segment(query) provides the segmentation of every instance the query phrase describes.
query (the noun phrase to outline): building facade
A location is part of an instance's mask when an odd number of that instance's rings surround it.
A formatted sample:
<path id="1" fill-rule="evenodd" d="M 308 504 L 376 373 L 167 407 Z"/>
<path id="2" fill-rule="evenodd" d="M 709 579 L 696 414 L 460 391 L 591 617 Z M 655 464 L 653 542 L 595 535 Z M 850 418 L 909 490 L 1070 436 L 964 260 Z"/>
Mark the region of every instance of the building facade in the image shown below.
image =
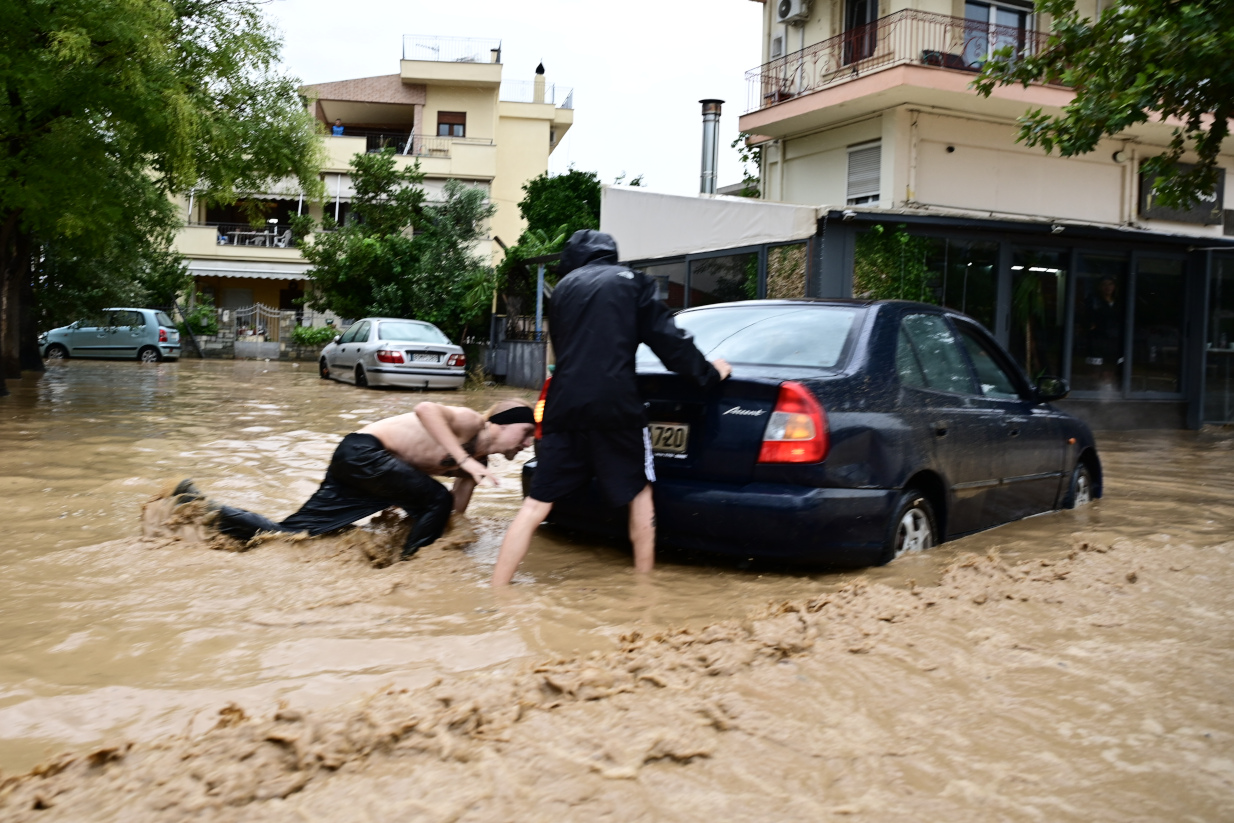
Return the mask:
<path id="1" fill-rule="evenodd" d="M 270 339 L 277 324 L 261 322 L 261 312 L 245 311 L 257 303 L 273 311 L 294 311 L 311 284 L 310 268 L 300 255 L 288 220 L 297 214 L 328 215 L 343 225 L 347 220 L 354 191 L 351 162 L 356 154 L 393 148 L 400 168 L 419 164 L 429 202 L 439 198 L 448 178 L 483 189 L 496 208 L 482 251 L 496 264 L 502 255 L 502 244 L 514 245 L 525 226 L 517 209 L 525 182 L 547 171 L 549 157 L 573 123 L 573 92 L 547 82 L 542 65 L 525 81 L 504 79 L 500 42 L 476 39 L 406 36 L 399 73 L 311 85 L 302 88 L 314 117 L 321 123 L 326 159 L 322 173 L 326 194 L 323 203 L 307 201 L 295 181 L 285 181 L 252 197 L 259 199 L 265 222 L 254 227 L 239 206 L 209 207 L 191 195 L 182 202 L 187 220 L 175 243 L 195 279 L 197 292 L 210 296 L 221 312 L 242 312 L 238 333 Z"/>
<path id="2" fill-rule="evenodd" d="M 1134 127 L 1089 154 L 1067 159 L 1016 143 L 1016 118 L 1032 108 L 1058 114 L 1073 97 L 1069 88 L 1052 86 L 1000 87 L 983 99 L 969 86 L 990 51 L 1007 45 L 1022 53 L 1041 47 L 1051 22 L 1021 0 L 754 0 L 763 3 L 763 64 L 747 72 L 749 98 L 739 126 L 762 150 L 760 184 L 767 201 L 822 206 L 804 291 L 819 296 L 879 295 L 880 284 L 909 285 L 898 293 L 962 309 L 985 324 L 1033 376 L 1050 373 L 1070 380 L 1072 408 L 1102 426 L 1191 426 L 1234 422 L 1234 215 L 1234 154 L 1222 156 L 1223 178 L 1207 200 L 1187 213 L 1156 205 L 1139 164 L 1169 146 L 1173 123 L 1153 122 Z M 1099 0 L 1079 0 L 1081 14 L 1097 16 Z"/>

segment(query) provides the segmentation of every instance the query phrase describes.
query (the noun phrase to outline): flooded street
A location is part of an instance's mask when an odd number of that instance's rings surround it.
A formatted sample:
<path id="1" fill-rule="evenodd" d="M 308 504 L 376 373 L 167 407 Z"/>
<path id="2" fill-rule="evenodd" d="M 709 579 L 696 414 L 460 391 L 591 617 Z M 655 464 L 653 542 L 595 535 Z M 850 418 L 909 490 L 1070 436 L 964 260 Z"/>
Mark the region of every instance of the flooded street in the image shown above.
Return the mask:
<path id="1" fill-rule="evenodd" d="M 165 365 L 68 361 L 19 383 L 0 402 L 0 497 L 7 515 L 0 564 L 0 819 L 414 820 L 822 820 L 1231 820 L 1234 806 L 1234 431 L 1099 433 L 1108 498 L 1085 510 L 1034 517 L 863 572 L 824 575 L 664 561 L 647 580 L 634 576 L 627 552 L 541 530 L 513 588 L 496 594 L 486 586 L 504 527 L 519 504 L 519 461 L 493 460 L 503 486 L 479 489 L 468 514 L 477 539 L 465 549 L 434 547 L 384 569 L 371 562 L 378 539 L 366 532 L 302 541 L 282 537 L 242 553 L 214 550 L 191 529 L 151 529 L 168 511 L 142 506 L 186 476 L 217 501 L 284 518 L 313 493 L 341 436 L 427 399 L 484 409 L 498 398 L 534 394 L 506 389 L 435 394 L 371 391 L 319 380 L 313 364 L 189 360 Z M 3 782 L 40 764 L 41 776 Z"/>

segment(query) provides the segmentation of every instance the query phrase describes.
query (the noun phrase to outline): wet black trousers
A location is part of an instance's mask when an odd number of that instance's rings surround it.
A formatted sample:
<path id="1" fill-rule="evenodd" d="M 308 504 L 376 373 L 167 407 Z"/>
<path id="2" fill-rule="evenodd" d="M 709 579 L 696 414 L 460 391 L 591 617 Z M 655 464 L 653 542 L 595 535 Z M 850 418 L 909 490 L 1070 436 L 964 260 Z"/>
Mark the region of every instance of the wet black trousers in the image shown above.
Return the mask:
<path id="1" fill-rule="evenodd" d="M 387 452 L 377 438 L 367 434 L 353 433 L 346 436 L 335 450 L 325 478 L 318 490 L 297 512 L 278 524 L 259 514 L 230 506 L 220 507 L 217 523 L 220 532 L 245 541 L 260 531 L 306 532 L 314 536 L 334 531 L 391 506 L 401 507 L 415 522 L 403 548 L 404 559 L 439 538 L 444 530 L 453 507 L 453 497 L 444 485 Z"/>

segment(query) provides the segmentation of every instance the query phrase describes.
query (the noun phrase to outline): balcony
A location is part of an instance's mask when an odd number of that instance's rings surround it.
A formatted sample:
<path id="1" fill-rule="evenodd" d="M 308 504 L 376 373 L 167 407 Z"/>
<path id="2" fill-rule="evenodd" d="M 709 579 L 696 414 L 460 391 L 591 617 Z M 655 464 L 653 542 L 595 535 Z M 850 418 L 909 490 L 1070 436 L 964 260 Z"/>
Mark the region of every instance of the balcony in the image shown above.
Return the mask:
<path id="1" fill-rule="evenodd" d="M 1044 47 L 1049 34 L 1016 27 L 992 25 L 983 22 L 915 10 L 904 10 L 779 58 L 747 72 L 747 115 L 829 88 L 896 67 L 909 66 L 952 73 L 976 74 L 992 51 L 1011 46 L 1018 55 L 1035 53 Z"/>
<path id="2" fill-rule="evenodd" d="M 555 84 L 532 81 L 516 81 L 508 80 L 501 83 L 499 93 L 499 100 L 503 102 L 549 104 L 559 108 L 573 109 L 573 89 Z"/>

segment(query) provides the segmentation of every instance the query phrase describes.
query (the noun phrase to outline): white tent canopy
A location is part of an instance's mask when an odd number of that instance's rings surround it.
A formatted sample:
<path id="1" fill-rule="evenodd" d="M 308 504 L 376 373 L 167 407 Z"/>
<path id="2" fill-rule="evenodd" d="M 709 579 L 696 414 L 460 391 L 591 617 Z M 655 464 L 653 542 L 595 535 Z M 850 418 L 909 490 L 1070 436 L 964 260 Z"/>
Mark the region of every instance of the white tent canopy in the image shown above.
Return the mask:
<path id="1" fill-rule="evenodd" d="M 311 280 L 311 265 L 306 263 L 257 263 L 253 262 L 206 259 L 197 259 L 186 262 L 189 273 L 196 277 L 212 276 L 280 280 Z"/>
<path id="2" fill-rule="evenodd" d="M 710 195 L 687 196 L 659 193 L 636 187 L 606 186 L 602 188 L 600 230 L 616 238 L 621 261 L 658 259 L 708 251 L 806 239 L 816 233 L 819 214 L 815 207 L 770 202 L 747 198 Z"/>

